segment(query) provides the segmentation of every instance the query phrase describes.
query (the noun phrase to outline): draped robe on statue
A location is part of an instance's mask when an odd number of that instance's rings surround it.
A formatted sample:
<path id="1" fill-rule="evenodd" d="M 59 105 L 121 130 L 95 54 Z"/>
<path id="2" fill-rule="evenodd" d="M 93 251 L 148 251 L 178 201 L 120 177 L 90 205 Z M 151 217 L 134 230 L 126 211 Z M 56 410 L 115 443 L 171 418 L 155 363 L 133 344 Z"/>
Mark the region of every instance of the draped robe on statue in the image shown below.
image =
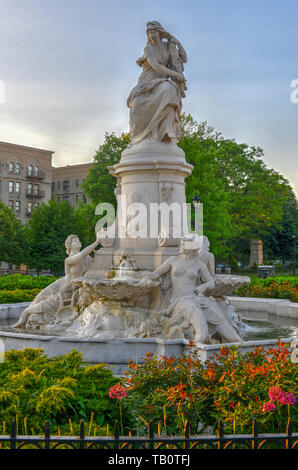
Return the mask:
<path id="1" fill-rule="evenodd" d="M 156 71 L 150 66 L 146 60 L 146 47 L 144 53 L 143 72 L 139 78 L 137 86 L 133 88 L 127 100 L 127 104 L 130 109 L 130 127 L 132 138 L 132 144 L 138 143 L 145 139 L 150 138 L 155 140 L 164 142 L 177 141 L 179 137 L 179 117 L 182 107 L 180 90 L 176 82 Z M 167 66 L 169 58 L 169 54 L 158 54 L 157 60 L 160 65 Z"/>

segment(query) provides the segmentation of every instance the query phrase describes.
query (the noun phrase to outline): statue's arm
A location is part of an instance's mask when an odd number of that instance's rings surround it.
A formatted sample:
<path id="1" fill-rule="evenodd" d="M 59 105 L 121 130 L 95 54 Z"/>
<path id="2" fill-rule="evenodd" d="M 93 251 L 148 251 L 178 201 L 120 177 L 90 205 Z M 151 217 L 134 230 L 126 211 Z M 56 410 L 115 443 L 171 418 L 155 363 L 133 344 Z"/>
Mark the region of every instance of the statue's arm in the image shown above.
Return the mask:
<path id="1" fill-rule="evenodd" d="M 159 266 L 159 268 L 155 270 L 155 271 L 151 273 L 150 277 L 152 280 L 156 280 L 160 278 L 163 275 L 170 271 L 172 267 L 172 264 L 169 258 L 168 260 L 167 260 Z"/>
<path id="2" fill-rule="evenodd" d="M 213 277 L 215 276 L 215 259 L 213 253 L 210 253 L 209 266 L 208 264 L 209 270 L 210 272 Z"/>
<path id="3" fill-rule="evenodd" d="M 77 263 L 77 262 L 82 260 L 87 256 L 92 253 L 93 250 L 98 246 L 100 242 L 100 238 L 96 238 L 98 239 L 93 243 L 79 252 L 78 254 L 70 256 L 69 257 L 65 259 L 65 263 L 69 265 L 72 265 Z"/>
<path id="4" fill-rule="evenodd" d="M 150 52 L 150 48 L 146 47 L 144 51 L 144 56 L 147 62 L 151 67 L 152 69 L 166 77 L 170 77 L 175 78 L 179 81 L 183 81 L 184 79 L 183 75 L 164 66 L 160 64 L 154 54 Z"/>
<path id="5" fill-rule="evenodd" d="M 209 270 L 205 264 L 201 261 L 200 260 L 198 267 L 198 274 L 203 281 L 201 285 L 196 288 L 196 293 L 200 294 L 204 293 L 207 289 L 213 289 L 215 286 L 215 281 L 213 276 L 211 275 Z"/>

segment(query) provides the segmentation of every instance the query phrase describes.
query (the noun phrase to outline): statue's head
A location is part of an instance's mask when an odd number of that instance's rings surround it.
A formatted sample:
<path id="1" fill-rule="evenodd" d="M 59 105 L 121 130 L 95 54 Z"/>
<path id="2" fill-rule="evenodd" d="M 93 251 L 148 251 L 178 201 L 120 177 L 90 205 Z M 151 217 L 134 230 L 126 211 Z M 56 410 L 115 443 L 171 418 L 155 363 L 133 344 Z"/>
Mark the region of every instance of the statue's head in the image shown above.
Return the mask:
<path id="1" fill-rule="evenodd" d="M 169 34 L 161 25 L 158 21 L 152 21 L 147 23 L 146 28 L 148 39 L 149 42 L 156 43 L 160 38 L 169 36 Z"/>
<path id="2" fill-rule="evenodd" d="M 81 248 L 81 243 L 79 237 L 76 235 L 70 234 L 65 241 L 66 253 L 69 255 L 74 252 L 79 252 Z"/>
<path id="3" fill-rule="evenodd" d="M 209 251 L 210 245 L 210 243 L 208 237 L 204 235 L 203 237 L 202 248 L 203 250 L 208 251 Z"/>
<path id="4" fill-rule="evenodd" d="M 197 254 L 199 249 L 201 248 L 201 242 L 200 237 L 189 235 L 191 236 L 184 236 L 181 240 L 180 247 L 180 251 L 185 254 L 189 253 L 190 254 Z"/>

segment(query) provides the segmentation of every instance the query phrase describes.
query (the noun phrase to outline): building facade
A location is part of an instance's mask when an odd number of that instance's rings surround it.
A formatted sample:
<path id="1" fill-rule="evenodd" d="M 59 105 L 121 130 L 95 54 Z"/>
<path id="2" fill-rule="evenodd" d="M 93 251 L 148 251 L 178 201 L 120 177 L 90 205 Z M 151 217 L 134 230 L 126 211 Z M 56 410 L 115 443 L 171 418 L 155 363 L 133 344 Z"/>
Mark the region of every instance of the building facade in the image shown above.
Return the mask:
<path id="1" fill-rule="evenodd" d="M 81 188 L 81 184 L 88 174 L 90 168 L 93 163 L 83 163 L 85 164 L 69 165 L 61 167 L 52 167 L 52 197 L 55 195 L 59 203 L 64 199 L 68 200 L 75 207 L 78 203 L 79 199 L 86 203 L 90 202 L 84 193 L 83 189 Z"/>
<path id="2" fill-rule="evenodd" d="M 52 156 L 54 152 L 10 143 L 0 142 L 0 200 L 5 204 L 10 207 L 17 217 L 21 219 L 23 223 L 27 223 L 34 208 L 42 202 L 47 202 L 51 197 L 52 167 Z"/>

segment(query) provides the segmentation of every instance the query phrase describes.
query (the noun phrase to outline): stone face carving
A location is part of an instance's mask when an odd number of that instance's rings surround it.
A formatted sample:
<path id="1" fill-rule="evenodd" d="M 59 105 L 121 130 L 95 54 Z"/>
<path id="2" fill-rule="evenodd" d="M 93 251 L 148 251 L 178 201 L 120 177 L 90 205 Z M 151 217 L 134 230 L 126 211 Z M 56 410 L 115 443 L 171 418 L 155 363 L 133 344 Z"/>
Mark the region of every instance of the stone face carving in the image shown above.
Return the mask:
<path id="1" fill-rule="evenodd" d="M 186 83 L 183 74 L 184 64 L 187 59 L 186 53 L 180 42 L 163 28 L 157 21 L 147 22 L 147 43 L 142 57 L 137 60 L 137 64 L 143 69 L 138 81 L 137 86 L 132 89 L 127 100 L 127 104 L 130 110 L 130 131 L 133 145 L 149 138 L 155 141 L 168 143 L 179 141 L 179 115 L 182 109 L 181 98 L 185 96 Z"/>
<path id="2" fill-rule="evenodd" d="M 99 238 L 92 244 L 81 251 L 81 243 L 77 235 L 69 235 L 65 242 L 66 252 L 68 256 L 65 260 L 65 277 L 57 280 L 48 286 L 40 292 L 29 306 L 22 313 L 19 320 L 14 326 L 21 327 L 38 328 L 41 324 L 53 322 L 60 308 L 63 308 L 67 303 L 70 304 L 74 290 L 74 285 L 71 280 L 83 275 L 92 268 L 93 260 L 89 255 L 97 246 L 100 242 Z"/>

